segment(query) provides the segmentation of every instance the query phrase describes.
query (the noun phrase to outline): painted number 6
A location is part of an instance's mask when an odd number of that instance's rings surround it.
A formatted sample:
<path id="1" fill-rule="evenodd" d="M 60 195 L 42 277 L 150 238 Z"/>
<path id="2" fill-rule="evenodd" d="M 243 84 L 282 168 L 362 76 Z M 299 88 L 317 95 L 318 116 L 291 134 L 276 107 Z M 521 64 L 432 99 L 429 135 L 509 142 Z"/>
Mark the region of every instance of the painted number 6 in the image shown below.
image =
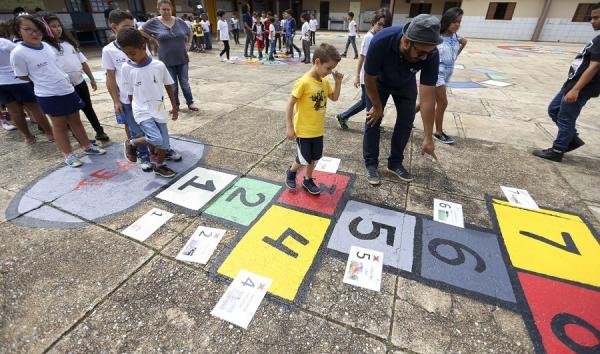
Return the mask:
<path id="1" fill-rule="evenodd" d="M 459 265 L 465 263 L 466 258 L 464 252 L 466 251 L 474 257 L 476 261 L 475 272 L 481 273 L 486 270 L 486 266 L 485 262 L 481 256 L 472 249 L 460 243 L 450 240 L 443 239 L 439 238 L 435 238 L 430 241 L 428 245 L 428 248 L 431 254 L 438 259 L 443 262 L 452 265 Z M 448 258 L 440 254 L 437 250 L 440 245 L 446 245 L 451 247 L 455 250 L 457 254 L 456 258 Z"/>

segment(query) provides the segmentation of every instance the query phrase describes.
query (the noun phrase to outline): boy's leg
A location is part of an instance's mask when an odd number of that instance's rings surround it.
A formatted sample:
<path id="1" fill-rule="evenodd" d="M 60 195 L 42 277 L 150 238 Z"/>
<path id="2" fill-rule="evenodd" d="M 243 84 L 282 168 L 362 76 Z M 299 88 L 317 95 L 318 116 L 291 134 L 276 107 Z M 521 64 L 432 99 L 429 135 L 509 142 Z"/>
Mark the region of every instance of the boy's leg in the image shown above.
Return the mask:
<path id="1" fill-rule="evenodd" d="M 563 100 L 560 106 L 560 110 L 557 117 L 556 124 L 559 130 L 556 138 L 553 144 L 553 149 L 558 151 L 565 152 L 569 150 L 569 146 L 574 138 L 577 136 L 576 121 L 582 109 L 590 98 L 589 96 L 584 96 L 580 95 L 575 103 L 567 103 Z"/>
<path id="2" fill-rule="evenodd" d="M 552 120 L 552 121 L 556 123 L 560 110 L 561 104 L 563 101 L 564 97 L 564 93 L 562 89 L 555 95 L 555 96 L 550 103 L 548 107 L 548 114 Z"/>
<path id="3" fill-rule="evenodd" d="M 320 194 L 321 190 L 319 186 L 314 182 L 313 173 L 316 166 L 317 161 L 322 157 L 323 149 L 323 136 L 318 137 L 306 139 L 308 147 L 304 153 L 306 158 L 310 158 L 310 163 L 308 163 L 304 179 L 302 184 L 303 188 L 311 194 L 316 195 Z"/>
<path id="4" fill-rule="evenodd" d="M 126 129 L 129 133 L 128 139 L 143 138 L 144 134 L 140 127 L 134 119 L 132 108 L 131 104 L 123 104 L 123 107 L 125 119 L 125 125 Z M 147 167 L 143 164 L 149 164 L 150 160 L 149 154 L 150 155 L 148 147 L 144 144 L 138 146 L 134 149 L 128 151 L 127 144 L 125 150 L 126 158 L 132 162 L 135 162 L 138 157 L 142 164 L 142 168 Z"/>
<path id="5" fill-rule="evenodd" d="M 351 39 L 351 41 L 355 55 L 355 59 L 359 58 L 358 57 L 358 50 L 356 44 L 356 36 L 352 36 Z"/>
<path id="6" fill-rule="evenodd" d="M 347 37 L 347 41 L 346 43 L 344 52 L 340 55 L 342 56 L 346 56 L 347 54 L 348 49 L 351 43 L 351 37 L 349 36 Z"/>

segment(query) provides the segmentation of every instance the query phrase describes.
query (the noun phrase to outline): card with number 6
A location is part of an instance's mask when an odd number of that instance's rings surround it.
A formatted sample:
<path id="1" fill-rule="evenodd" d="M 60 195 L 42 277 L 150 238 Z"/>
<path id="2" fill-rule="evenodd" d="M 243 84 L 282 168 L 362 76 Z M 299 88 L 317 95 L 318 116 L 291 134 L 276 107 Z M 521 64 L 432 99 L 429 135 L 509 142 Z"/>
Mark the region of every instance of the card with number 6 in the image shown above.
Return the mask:
<path id="1" fill-rule="evenodd" d="M 343 282 L 352 285 L 380 292 L 383 266 L 383 253 L 355 246 L 352 246 L 350 250 L 349 257 L 347 263 Z"/>

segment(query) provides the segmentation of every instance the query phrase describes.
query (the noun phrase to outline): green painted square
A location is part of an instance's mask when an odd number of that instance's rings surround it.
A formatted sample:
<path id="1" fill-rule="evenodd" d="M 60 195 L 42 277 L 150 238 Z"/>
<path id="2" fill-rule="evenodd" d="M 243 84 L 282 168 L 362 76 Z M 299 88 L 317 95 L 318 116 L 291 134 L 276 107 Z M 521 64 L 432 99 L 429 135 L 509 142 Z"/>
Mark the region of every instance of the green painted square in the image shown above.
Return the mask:
<path id="1" fill-rule="evenodd" d="M 276 194 L 280 191 L 281 186 L 271 183 L 250 178 L 240 178 L 237 182 L 215 201 L 205 212 L 205 213 L 246 226 L 250 225 L 263 210 L 269 205 Z"/>
<path id="2" fill-rule="evenodd" d="M 487 75 L 490 79 L 499 81 L 506 80 L 510 80 L 511 78 L 510 76 L 501 74 L 493 74 L 491 73 Z"/>

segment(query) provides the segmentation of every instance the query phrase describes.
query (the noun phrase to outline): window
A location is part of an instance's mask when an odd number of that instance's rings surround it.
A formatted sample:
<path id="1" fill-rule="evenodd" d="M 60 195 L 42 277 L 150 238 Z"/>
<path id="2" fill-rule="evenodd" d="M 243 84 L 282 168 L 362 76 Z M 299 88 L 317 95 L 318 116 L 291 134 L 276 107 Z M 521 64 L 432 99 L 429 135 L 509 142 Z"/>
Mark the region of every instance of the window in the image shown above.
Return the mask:
<path id="1" fill-rule="evenodd" d="M 420 14 L 430 14 L 431 12 L 432 4 L 430 3 L 415 3 L 411 4 L 409 16 L 411 18 L 413 18 Z"/>
<path id="2" fill-rule="evenodd" d="M 461 1 L 446 1 L 444 5 L 443 13 L 444 13 L 449 9 L 455 7 L 461 7 Z"/>
<path id="3" fill-rule="evenodd" d="M 487 20 L 512 20 L 512 19 L 516 5 L 516 2 L 490 2 L 488 10 L 486 17 Z"/>
<path id="4" fill-rule="evenodd" d="M 572 19 L 572 22 L 590 22 L 591 18 L 591 6 L 595 4 L 591 3 L 580 3 L 578 5 L 574 15 Z"/>
<path id="5" fill-rule="evenodd" d="M 92 11 L 93 12 L 102 12 L 108 8 L 108 6 L 107 1 L 103 0 L 89 0 L 89 4 Z"/>

